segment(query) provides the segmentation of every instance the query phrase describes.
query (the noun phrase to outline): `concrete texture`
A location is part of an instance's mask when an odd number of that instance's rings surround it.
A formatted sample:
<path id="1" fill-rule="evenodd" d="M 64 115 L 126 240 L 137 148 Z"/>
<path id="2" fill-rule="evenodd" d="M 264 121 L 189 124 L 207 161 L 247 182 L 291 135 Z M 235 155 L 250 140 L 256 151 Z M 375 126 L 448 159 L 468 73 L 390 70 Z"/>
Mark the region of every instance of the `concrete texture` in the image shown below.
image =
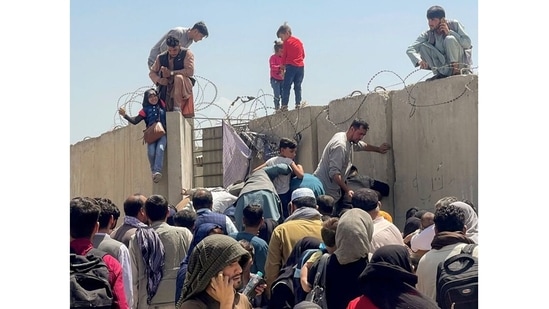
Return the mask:
<path id="1" fill-rule="evenodd" d="M 433 209 L 436 201 L 442 197 L 452 195 L 462 199 L 468 199 L 477 205 L 478 197 L 478 75 L 469 75 L 413 84 L 401 90 L 371 93 L 331 101 L 327 106 L 312 106 L 255 119 L 249 123 L 250 130 L 268 135 L 277 142 L 282 137 L 300 137 L 296 161 L 310 174 L 314 171 L 325 145 L 335 132 L 346 131 L 354 118 L 362 118 L 369 123 L 370 129 L 363 140 L 376 146 L 386 141 L 392 145 L 392 150 L 385 155 L 368 152 L 354 152 L 353 161 L 359 172 L 389 184 L 391 188 L 390 196 L 383 199 L 383 209 L 389 212 L 399 228 L 403 228 L 405 211 L 411 207 Z M 168 113 L 168 143 L 162 181 L 156 185 L 152 183 L 145 147 L 140 140 L 145 125 L 128 126 L 76 144 L 71 146 L 71 196 L 98 196 L 111 198 L 121 209 L 124 198 L 138 191 L 148 196 L 153 193 L 164 194 L 174 206 L 182 200 L 181 188 L 190 188 L 193 176 L 192 139 L 193 133 L 191 120 L 182 118 L 178 113 Z M 261 159 L 253 158 L 252 168 L 262 163 Z"/>

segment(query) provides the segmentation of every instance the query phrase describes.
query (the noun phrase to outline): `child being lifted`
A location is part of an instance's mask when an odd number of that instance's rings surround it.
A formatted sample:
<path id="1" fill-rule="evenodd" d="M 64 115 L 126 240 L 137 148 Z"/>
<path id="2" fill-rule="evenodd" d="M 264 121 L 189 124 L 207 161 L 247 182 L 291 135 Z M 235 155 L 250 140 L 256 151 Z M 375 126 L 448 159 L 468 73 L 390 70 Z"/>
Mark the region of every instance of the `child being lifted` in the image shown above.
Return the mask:
<path id="1" fill-rule="evenodd" d="M 292 172 L 286 175 L 281 174 L 272 180 L 281 201 L 283 210 L 283 217 L 287 218 L 289 215 L 288 205 L 291 197 L 290 185 L 290 181 L 294 174 L 298 178 L 303 178 L 304 172 L 303 168 L 300 164 L 296 164 L 294 161 L 297 149 L 297 143 L 295 140 L 288 138 L 281 138 L 279 145 L 279 155 L 271 158 L 261 165 L 255 168 L 252 173 L 267 166 L 271 166 L 283 163 L 289 166 Z"/>

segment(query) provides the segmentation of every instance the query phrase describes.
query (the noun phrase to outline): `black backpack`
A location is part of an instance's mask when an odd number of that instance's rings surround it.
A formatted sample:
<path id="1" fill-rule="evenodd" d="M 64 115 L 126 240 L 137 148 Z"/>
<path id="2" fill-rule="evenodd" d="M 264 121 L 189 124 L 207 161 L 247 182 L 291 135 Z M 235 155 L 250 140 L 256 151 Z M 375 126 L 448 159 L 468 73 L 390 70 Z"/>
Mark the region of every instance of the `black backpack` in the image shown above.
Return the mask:
<path id="1" fill-rule="evenodd" d="M 318 249 L 306 249 L 301 255 L 296 265 L 287 265 L 281 269 L 278 276 L 272 284 L 271 293 L 271 297 L 269 305 L 269 308 L 276 309 L 284 309 L 293 308 L 298 303 L 306 299 L 307 293 L 304 292 L 301 286 L 300 279 L 300 272 L 303 265 Z"/>
<path id="2" fill-rule="evenodd" d="M 468 244 L 462 249 L 460 254 L 455 255 L 440 263 L 437 270 L 436 293 L 436 300 L 438 305 L 443 309 L 474 309 L 478 308 L 478 258 L 471 255 L 478 244 Z"/>
<path id="3" fill-rule="evenodd" d="M 106 265 L 103 261 L 103 256 L 108 254 L 100 250 L 93 248 L 85 256 L 76 254 L 71 251 L 70 258 L 70 308 L 111 308 L 113 304 L 113 295 L 112 288 L 109 282 L 109 271 Z"/>

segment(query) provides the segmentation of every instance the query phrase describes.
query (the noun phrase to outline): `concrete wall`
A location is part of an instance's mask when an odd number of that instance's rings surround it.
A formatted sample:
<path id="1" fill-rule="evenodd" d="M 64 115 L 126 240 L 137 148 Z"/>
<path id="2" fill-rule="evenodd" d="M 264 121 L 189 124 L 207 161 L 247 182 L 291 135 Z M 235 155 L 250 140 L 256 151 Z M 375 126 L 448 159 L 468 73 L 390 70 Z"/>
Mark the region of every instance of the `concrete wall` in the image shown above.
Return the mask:
<path id="1" fill-rule="evenodd" d="M 418 83 L 396 91 L 371 93 L 332 101 L 326 106 L 313 106 L 251 120 L 248 127 L 253 131 L 268 134 L 276 140 L 283 137 L 301 136 L 296 161 L 303 165 L 306 173 L 312 173 L 316 167 L 325 145 L 334 133 L 346 130 L 354 118 L 364 118 L 371 127 L 363 141 L 377 146 L 386 141 L 394 148 L 385 155 L 368 152 L 355 152 L 353 160 L 360 173 L 388 183 L 391 188 L 391 195 L 383 200 L 383 209 L 391 213 L 397 226 L 403 227 L 405 211 L 411 207 L 431 209 L 439 198 L 450 195 L 468 199 L 477 205 L 478 197 L 478 75 L 449 77 L 445 79 Z M 153 187 L 145 147 L 139 140 L 145 125 L 129 126 L 71 146 L 71 196 L 99 196 L 111 198 L 120 207 L 126 197 L 135 192 L 164 194 L 175 206 L 181 199 L 180 188 L 190 188 L 192 184 L 192 124 L 177 113 L 168 113 L 168 144 L 162 181 Z M 252 162 L 253 168 L 263 162 L 254 158 Z"/>
<path id="2" fill-rule="evenodd" d="M 71 175 L 70 188 L 71 198 L 78 196 L 101 197 L 109 198 L 120 208 L 123 217 L 123 202 L 130 195 L 138 192 L 145 195 L 160 194 L 164 195 L 170 203 L 176 205 L 182 198 L 181 189 L 192 187 L 192 131 L 191 120 L 183 118 L 180 113 L 170 112 L 167 116 L 167 144 L 161 181 L 155 185 L 152 181 L 152 176 L 147 155 L 147 146 L 142 143 L 142 132 L 145 127 L 144 122 L 105 133 L 99 137 L 86 140 L 70 146 Z"/>
<path id="3" fill-rule="evenodd" d="M 306 172 L 312 173 L 316 167 L 326 144 L 336 132 L 345 131 L 354 118 L 361 118 L 368 122 L 370 129 L 363 140 L 377 146 L 384 142 L 390 143 L 393 149 L 385 155 L 369 152 L 354 152 L 353 162 L 361 173 L 390 184 L 391 194 L 383 199 L 383 209 L 390 213 L 398 227 L 403 228 L 406 210 L 411 207 L 433 209 L 436 201 L 442 197 L 452 195 L 462 199 L 468 199 L 477 205 L 478 191 L 478 75 L 469 76 L 456 76 L 440 80 L 418 83 L 401 90 L 385 92 L 375 92 L 331 101 L 327 107 L 307 107 L 299 111 L 293 110 L 285 114 L 278 114 L 251 121 L 249 125 L 251 130 L 282 137 L 293 137 L 297 132 L 301 132 L 303 136 L 298 148 L 297 162 L 302 164 Z M 253 163 L 258 165 L 262 161 Z"/>

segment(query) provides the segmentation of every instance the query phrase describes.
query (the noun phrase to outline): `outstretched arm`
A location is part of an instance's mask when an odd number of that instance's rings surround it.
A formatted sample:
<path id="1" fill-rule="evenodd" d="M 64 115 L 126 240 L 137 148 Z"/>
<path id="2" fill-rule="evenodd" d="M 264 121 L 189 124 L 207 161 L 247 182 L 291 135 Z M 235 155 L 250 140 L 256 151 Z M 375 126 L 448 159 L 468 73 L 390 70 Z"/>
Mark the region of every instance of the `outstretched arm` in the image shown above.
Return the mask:
<path id="1" fill-rule="evenodd" d="M 374 146 L 361 141 L 360 142 L 354 145 L 354 150 L 359 151 L 364 151 L 377 152 L 383 154 L 385 154 L 390 148 L 391 150 L 391 145 L 387 143 L 383 143 L 379 146 Z"/>
<path id="2" fill-rule="evenodd" d="M 126 113 L 125 109 L 122 107 L 120 107 L 119 110 L 119 114 L 125 119 L 129 122 L 135 125 L 142 121 L 144 118 L 142 115 L 138 114 L 137 116 L 133 117 L 128 116 Z"/>

